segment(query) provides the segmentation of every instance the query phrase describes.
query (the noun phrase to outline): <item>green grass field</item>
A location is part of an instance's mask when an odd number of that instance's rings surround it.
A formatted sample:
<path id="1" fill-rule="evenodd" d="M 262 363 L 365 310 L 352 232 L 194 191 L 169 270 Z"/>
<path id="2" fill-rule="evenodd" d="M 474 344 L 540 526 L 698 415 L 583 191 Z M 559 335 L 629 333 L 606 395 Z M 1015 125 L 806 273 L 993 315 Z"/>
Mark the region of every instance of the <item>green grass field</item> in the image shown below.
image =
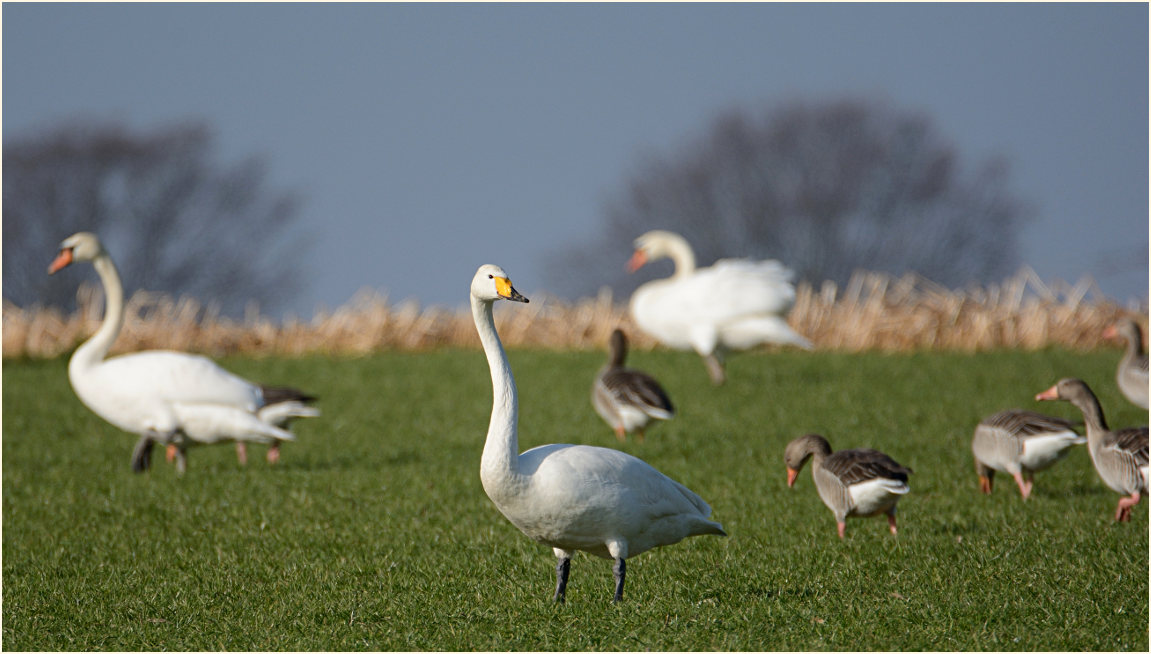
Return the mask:
<path id="1" fill-rule="evenodd" d="M 694 354 L 635 351 L 628 362 L 662 379 L 679 411 L 677 419 L 651 430 L 645 443 L 622 445 L 707 499 L 730 537 L 698 537 L 630 559 L 624 603 L 612 604 L 611 562 L 580 554 L 573 561 L 566 606 L 551 603 L 555 560 L 550 549 L 527 540 L 501 516 L 483 493 L 477 472 L 492 401 L 488 371 L 481 351 L 452 350 L 351 359 L 229 359 L 221 362 L 233 371 L 271 384 L 293 384 L 320 395 L 324 417 L 296 424 L 299 441 L 285 445 L 280 466 L 266 466 L 261 445 L 250 448 L 250 465 L 238 466 L 232 445 L 192 450 L 184 479 L 157 455 L 152 472 L 134 476 L 128 466 L 134 439 L 90 414 L 70 392 L 64 360 L 3 364 L 3 649 L 11 650 L 1107 650 L 1148 649 L 1148 501 L 1141 503 L 1129 525 L 1111 520 L 1118 497 L 1097 479 L 1084 448 L 1036 478 L 1035 492 L 1025 505 L 1011 479 L 1000 474 L 991 497 L 980 495 L 968 445 L 975 423 L 994 411 L 1015 406 L 1079 417 L 1068 403 L 1035 403 L 1031 398 L 1063 376 L 1081 376 L 1097 391 L 1113 427 L 1146 423 L 1148 415 L 1124 401 L 1113 384 L 1116 350 L 893 355 L 784 352 L 743 354 L 730 359 L 728 385 L 714 389 Z M 823 433 L 835 448 L 874 446 L 914 469 L 912 492 L 899 503 L 900 536 L 892 539 L 882 518 L 850 521 L 842 543 L 805 467 L 795 489 L 787 489 L 782 454 L 786 442 L 808 431 Z M 591 381 L 604 356 L 600 353 L 512 351 L 509 356 L 520 388 L 520 450 L 552 441 L 618 446 L 587 400 Z"/>

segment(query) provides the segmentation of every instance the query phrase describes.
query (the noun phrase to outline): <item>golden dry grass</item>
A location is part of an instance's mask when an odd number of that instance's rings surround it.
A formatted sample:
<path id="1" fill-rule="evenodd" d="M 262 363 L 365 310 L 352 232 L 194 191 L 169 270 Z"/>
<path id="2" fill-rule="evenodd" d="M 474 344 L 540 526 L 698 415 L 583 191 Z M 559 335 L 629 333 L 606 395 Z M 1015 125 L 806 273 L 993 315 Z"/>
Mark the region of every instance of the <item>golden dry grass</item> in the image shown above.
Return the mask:
<path id="1" fill-rule="evenodd" d="M 1076 349 L 1096 347 L 1103 329 L 1122 315 L 1132 316 L 1147 330 L 1145 312 L 1126 309 L 1105 297 L 1089 279 L 1073 285 L 1063 283 L 1045 284 L 1031 271 L 1026 269 L 1003 283 L 960 291 L 944 288 L 913 274 L 898 277 L 872 272 L 858 272 L 843 289 L 827 281 L 818 290 L 802 283 L 788 322 L 822 349 L 843 351 L 932 349 L 973 351 L 997 348 L 1035 349 L 1055 345 Z M 113 349 L 113 353 L 150 349 L 172 349 L 220 356 L 230 354 L 271 355 L 335 354 L 352 355 L 382 350 L 420 350 L 446 346 L 479 347 L 470 313 L 433 307 L 422 309 L 414 302 L 389 303 L 386 297 L 366 289 L 336 311 L 317 313 L 309 322 L 292 319 L 277 323 L 253 310 L 240 321 L 220 316 L 213 307 L 194 300 L 138 291 L 127 301 L 125 325 Z M 627 329 L 635 348 L 652 348 L 656 343 L 638 331 L 627 314 L 626 302 L 616 302 L 606 288 L 597 297 L 571 302 L 537 295 L 530 304 L 513 312 L 497 311 L 497 325 L 507 346 L 570 349 L 601 349 L 615 326 Z M 78 290 L 78 310 L 68 316 L 50 308 L 22 308 L 3 302 L 3 357 L 53 357 L 67 352 L 95 330 L 102 316 L 102 292 L 89 283 Z"/>

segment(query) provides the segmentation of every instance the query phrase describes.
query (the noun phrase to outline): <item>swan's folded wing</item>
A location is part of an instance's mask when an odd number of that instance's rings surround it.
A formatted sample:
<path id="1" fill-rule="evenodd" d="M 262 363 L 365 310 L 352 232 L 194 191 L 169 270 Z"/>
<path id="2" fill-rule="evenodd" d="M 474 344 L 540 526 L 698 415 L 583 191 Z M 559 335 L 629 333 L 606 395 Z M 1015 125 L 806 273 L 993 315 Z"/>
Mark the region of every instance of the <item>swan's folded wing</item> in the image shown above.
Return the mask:
<path id="1" fill-rule="evenodd" d="M 174 351 L 149 351 L 114 357 L 106 360 L 97 367 L 100 383 L 116 389 L 116 393 L 143 398 L 156 398 L 173 403 L 208 404 L 228 406 L 254 412 L 260 405 L 260 392 L 258 387 L 225 370 L 207 358 Z"/>
<path id="2" fill-rule="evenodd" d="M 681 311 L 698 319 L 721 323 L 752 316 L 769 314 L 776 315 L 787 313 L 794 304 L 796 296 L 794 287 L 790 281 L 793 273 L 777 261 L 756 261 L 727 259 L 718 261 L 715 265 L 697 270 L 694 274 L 681 280 L 673 280 L 675 291 L 667 297 L 681 304 Z"/>

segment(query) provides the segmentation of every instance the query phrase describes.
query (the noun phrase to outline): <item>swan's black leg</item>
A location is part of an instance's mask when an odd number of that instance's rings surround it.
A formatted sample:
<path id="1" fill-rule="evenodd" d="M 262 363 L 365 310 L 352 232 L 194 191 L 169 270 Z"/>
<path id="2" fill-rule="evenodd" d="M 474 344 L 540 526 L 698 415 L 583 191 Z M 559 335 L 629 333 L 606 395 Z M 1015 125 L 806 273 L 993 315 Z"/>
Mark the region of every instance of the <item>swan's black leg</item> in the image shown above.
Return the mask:
<path id="1" fill-rule="evenodd" d="M 622 601 L 626 567 L 624 558 L 616 558 L 613 570 L 616 582 L 615 591 L 613 602 L 617 602 Z"/>
<path id="2" fill-rule="evenodd" d="M 152 450 L 154 443 L 154 439 L 150 431 L 141 436 L 134 449 L 132 457 L 132 470 L 137 473 L 142 473 L 147 471 L 150 467 Z"/>
<path id="3" fill-rule="evenodd" d="M 558 560 L 556 571 L 557 583 L 554 597 L 554 601 L 558 603 L 565 603 L 566 587 L 570 570 L 570 557 L 563 557 Z"/>

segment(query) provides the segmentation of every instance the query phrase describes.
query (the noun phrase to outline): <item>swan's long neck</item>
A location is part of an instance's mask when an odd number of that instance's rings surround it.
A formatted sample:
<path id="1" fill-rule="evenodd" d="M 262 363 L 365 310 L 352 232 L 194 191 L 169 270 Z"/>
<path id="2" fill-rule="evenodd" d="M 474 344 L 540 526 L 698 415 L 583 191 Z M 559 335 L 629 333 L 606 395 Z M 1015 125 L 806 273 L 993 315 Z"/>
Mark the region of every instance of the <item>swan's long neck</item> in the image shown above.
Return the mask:
<path id="1" fill-rule="evenodd" d="M 494 325 L 493 302 L 480 300 L 472 296 L 471 308 L 479 336 L 489 364 L 493 388 L 493 408 L 481 462 L 481 480 L 489 497 L 515 487 L 518 477 L 518 446 L 517 431 L 518 403 L 516 385 L 504 350 Z"/>
<path id="2" fill-rule="evenodd" d="M 679 239 L 671 239 L 666 244 L 667 256 L 673 260 L 675 267 L 675 271 L 672 277 L 684 277 L 693 274 L 696 269 L 696 262 L 694 253 L 689 244 L 685 240 Z"/>
<path id="3" fill-rule="evenodd" d="M 99 276 L 104 290 L 105 302 L 105 314 L 102 324 L 95 334 L 79 347 L 72 356 L 69 366 L 70 370 L 89 368 L 103 361 L 122 327 L 124 316 L 124 296 L 122 284 L 114 262 L 106 255 L 102 255 L 93 260 L 93 265 Z"/>

